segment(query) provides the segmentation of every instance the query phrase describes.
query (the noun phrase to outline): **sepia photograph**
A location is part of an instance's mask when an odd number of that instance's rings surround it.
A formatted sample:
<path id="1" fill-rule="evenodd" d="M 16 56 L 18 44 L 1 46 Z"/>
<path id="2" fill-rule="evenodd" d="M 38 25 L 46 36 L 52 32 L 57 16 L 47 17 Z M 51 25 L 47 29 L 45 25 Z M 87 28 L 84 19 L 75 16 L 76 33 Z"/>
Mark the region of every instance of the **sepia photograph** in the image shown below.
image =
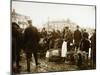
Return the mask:
<path id="1" fill-rule="evenodd" d="M 11 10 L 11 43 L 12 51 L 11 49 L 12 70 L 12 74 L 30 74 L 39 73 L 56 72 L 60 72 L 88 70 L 96 70 L 96 6 L 94 5 L 70 4 L 64 3 L 42 2 L 34 1 L 22 1 L 12 0 L 11 5 L 12 3 Z"/>

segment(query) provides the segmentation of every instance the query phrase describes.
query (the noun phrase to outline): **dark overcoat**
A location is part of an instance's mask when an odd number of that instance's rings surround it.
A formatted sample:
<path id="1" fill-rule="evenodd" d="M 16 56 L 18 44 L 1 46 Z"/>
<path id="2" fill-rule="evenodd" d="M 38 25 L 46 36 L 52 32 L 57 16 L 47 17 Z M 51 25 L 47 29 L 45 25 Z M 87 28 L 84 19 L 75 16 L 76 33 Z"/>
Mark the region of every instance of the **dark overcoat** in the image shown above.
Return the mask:
<path id="1" fill-rule="evenodd" d="M 24 46 L 25 50 L 28 50 L 26 51 L 31 50 L 33 50 L 31 51 L 36 52 L 38 48 L 40 38 L 39 37 L 39 33 L 36 27 L 31 26 L 27 28 L 26 28 L 24 32 Z"/>

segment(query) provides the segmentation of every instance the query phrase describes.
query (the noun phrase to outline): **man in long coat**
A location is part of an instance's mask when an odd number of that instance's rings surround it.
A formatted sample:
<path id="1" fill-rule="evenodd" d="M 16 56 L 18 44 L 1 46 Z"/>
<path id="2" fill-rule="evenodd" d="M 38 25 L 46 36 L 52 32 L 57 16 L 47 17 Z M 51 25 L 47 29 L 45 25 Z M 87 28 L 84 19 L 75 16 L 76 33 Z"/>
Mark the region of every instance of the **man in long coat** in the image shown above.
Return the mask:
<path id="1" fill-rule="evenodd" d="M 17 67 L 16 71 L 17 73 L 21 71 L 19 71 L 20 65 L 19 66 L 20 57 L 20 53 L 22 46 L 22 42 L 23 44 L 22 39 L 22 35 L 21 31 L 22 31 L 18 24 L 14 22 L 12 24 L 12 59 L 13 63 L 16 62 L 16 67 Z"/>
<path id="2" fill-rule="evenodd" d="M 75 49 L 76 51 L 78 49 L 82 38 L 81 30 L 80 32 L 79 27 L 78 25 L 77 28 L 74 32 L 74 37 Z"/>
<path id="3" fill-rule="evenodd" d="M 38 61 L 37 57 L 37 53 L 39 42 L 39 33 L 36 27 L 32 26 L 32 21 L 30 20 L 27 22 L 29 23 L 29 27 L 26 28 L 24 32 L 24 43 L 25 45 L 24 46 L 26 54 L 27 60 L 27 71 L 30 72 L 30 64 L 32 57 L 32 52 L 34 55 L 36 65 L 37 67 L 38 63 L 37 59 Z"/>
<path id="4" fill-rule="evenodd" d="M 92 64 L 92 68 L 94 68 L 95 70 L 96 64 L 96 29 L 90 39 L 91 41 L 91 54 Z"/>

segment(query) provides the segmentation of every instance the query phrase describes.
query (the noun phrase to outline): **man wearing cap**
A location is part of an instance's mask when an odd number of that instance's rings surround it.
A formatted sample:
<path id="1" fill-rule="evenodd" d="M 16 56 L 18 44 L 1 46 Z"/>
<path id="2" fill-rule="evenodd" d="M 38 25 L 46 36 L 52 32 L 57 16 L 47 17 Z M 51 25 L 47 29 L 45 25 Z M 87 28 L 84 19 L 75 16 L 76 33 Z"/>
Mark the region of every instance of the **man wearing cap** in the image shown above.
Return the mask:
<path id="1" fill-rule="evenodd" d="M 82 40 L 82 35 L 80 29 L 79 31 L 79 26 L 77 24 L 76 29 L 74 32 L 74 38 L 75 50 L 78 50 L 80 44 L 81 38 Z"/>
<path id="2" fill-rule="evenodd" d="M 37 57 L 37 53 L 39 40 L 39 33 L 36 27 L 32 26 L 32 21 L 30 20 L 28 21 L 29 27 L 26 28 L 24 34 L 24 45 L 25 43 L 24 48 L 26 53 L 27 63 L 27 71 L 30 72 L 30 64 L 32 57 L 32 52 L 33 54 L 35 59 L 36 67 L 38 64 Z"/>
<path id="3" fill-rule="evenodd" d="M 63 57 L 63 61 L 67 61 L 65 60 L 67 55 L 67 51 L 70 51 L 70 43 L 74 42 L 73 41 L 73 35 L 70 29 L 68 28 L 70 27 L 65 27 L 62 34 L 63 34 L 63 42 L 62 46 L 61 57 Z"/>

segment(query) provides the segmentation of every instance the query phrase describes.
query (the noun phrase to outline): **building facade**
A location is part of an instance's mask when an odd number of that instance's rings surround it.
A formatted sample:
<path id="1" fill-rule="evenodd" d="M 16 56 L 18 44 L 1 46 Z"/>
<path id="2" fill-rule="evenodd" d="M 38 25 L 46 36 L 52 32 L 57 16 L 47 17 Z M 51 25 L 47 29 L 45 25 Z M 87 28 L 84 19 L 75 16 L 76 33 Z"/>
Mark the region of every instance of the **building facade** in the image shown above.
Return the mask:
<path id="1" fill-rule="evenodd" d="M 53 30 L 53 29 L 62 31 L 64 27 L 68 26 L 73 32 L 73 29 L 75 29 L 76 25 L 73 21 L 72 23 L 69 19 L 66 20 L 54 21 L 49 21 L 45 24 L 43 26 L 49 31 Z"/>
<path id="2" fill-rule="evenodd" d="M 24 29 L 25 28 L 28 26 L 28 22 L 26 21 L 30 20 L 30 17 L 29 16 L 25 16 L 20 14 L 15 11 L 15 10 L 14 8 L 11 15 L 12 19 L 12 22 L 16 22 L 20 27 Z"/>

